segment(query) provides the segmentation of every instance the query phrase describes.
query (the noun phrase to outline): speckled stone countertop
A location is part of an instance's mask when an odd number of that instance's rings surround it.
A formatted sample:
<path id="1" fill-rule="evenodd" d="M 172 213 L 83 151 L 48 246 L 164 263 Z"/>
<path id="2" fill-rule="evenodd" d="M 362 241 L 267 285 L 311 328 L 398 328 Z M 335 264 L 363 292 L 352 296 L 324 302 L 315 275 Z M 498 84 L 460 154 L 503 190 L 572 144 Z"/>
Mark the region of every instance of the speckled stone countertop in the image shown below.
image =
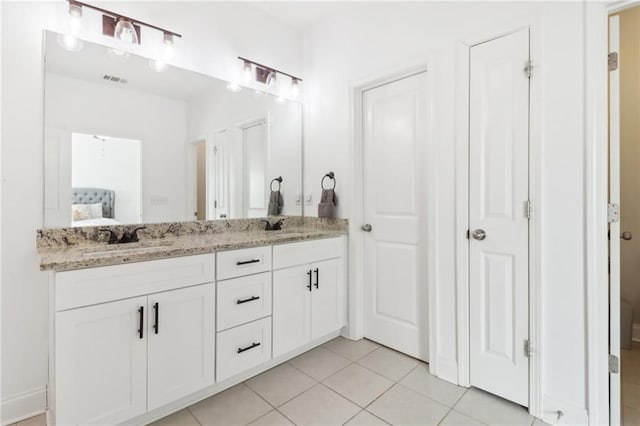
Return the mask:
<path id="1" fill-rule="evenodd" d="M 165 258 L 195 255 L 220 251 L 341 236 L 347 234 L 348 224 L 344 219 L 328 219 L 285 217 L 282 231 L 265 231 L 263 223 L 258 219 L 248 219 L 216 221 L 181 222 L 157 224 L 145 224 L 146 229 L 139 231 L 140 241 L 136 243 L 118 244 L 109 245 L 106 241 L 107 236 L 99 230 L 106 227 L 69 228 L 54 228 L 38 230 L 37 243 L 41 270 L 63 271 L 161 259 Z M 134 227 L 134 225 L 109 227 L 119 234 L 125 229 Z"/>

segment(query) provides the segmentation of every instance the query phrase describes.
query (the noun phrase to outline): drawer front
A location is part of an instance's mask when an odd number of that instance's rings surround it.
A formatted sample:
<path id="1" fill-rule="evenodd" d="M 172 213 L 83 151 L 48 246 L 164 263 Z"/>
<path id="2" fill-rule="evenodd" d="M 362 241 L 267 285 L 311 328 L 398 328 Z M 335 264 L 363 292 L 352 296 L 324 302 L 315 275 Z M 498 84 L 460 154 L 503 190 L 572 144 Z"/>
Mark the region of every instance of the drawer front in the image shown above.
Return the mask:
<path id="1" fill-rule="evenodd" d="M 217 334 L 216 359 L 217 364 L 216 371 L 216 381 L 221 382 L 233 376 L 270 360 L 271 358 L 271 318 L 269 317 L 227 330 Z"/>
<path id="2" fill-rule="evenodd" d="M 218 280 L 223 280 L 248 275 L 269 271 L 271 270 L 271 260 L 272 246 L 263 246 L 252 248 L 221 252 L 217 253 L 217 266 Z"/>
<path id="3" fill-rule="evenodd" d="M 273 246 L 273 269 L 275 270 L 314 262 L 343 256 L 345 240 L 341 237 L 337 238 L 329 238 L 302 242 L 277 245 Z"/>
<path id="4" fill-rule="evenodd" d="M 69 271 L 56 273 L 55 278 L 55 298 L 57 311 L 122 299 L 215 281 L 215 254 L 207 254 L 181 257 Z"/>
<path id="5" fill-rule="evenodd" d="M 268 272 L 259 274 L 222 281 L 217 284 L 217 331 L 221 331 L 271 315 L 272 303 L 272 272 Z"/>

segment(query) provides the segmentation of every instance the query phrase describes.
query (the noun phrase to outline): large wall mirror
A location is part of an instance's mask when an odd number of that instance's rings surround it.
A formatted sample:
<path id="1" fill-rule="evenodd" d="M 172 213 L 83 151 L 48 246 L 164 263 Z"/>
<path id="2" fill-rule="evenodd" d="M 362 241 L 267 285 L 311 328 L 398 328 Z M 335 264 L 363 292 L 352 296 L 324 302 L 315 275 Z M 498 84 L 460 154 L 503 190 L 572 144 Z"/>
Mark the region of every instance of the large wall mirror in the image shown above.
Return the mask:
<path id="1" fill-rule="evenodd" d="M 180 68 L 168 67 L 160 72 L 153 70 L 146 58 L 116 51 L 102 45 L 85 42 L 81 51 L 67 51 L 57 41 L 58 33 L 45 32 L 45 115 L 44 125 L 45 227 L 59 227 L 197 220 L 229 219 L 302 214 L 302 109 L 300 103 L 288 101 L 281 102 L 274 96 L 250 89 L 233 92 L 227 89 L 227 82 Z"/>

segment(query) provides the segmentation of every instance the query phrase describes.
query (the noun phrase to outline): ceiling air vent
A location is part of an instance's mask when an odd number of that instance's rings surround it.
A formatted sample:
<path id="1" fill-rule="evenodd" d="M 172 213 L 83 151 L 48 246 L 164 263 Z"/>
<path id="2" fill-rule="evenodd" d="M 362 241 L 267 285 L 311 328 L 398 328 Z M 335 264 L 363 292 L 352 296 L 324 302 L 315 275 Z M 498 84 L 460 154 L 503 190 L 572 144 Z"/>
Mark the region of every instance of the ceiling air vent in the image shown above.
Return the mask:
<path id="1" fill-rule="evenodd" d="M 116 76 L 106 75 L 106 73 L 103 77 L 103 80 L 112 82 L 117 83 L 126 84 L 127 82 L 127 80 Z"/>

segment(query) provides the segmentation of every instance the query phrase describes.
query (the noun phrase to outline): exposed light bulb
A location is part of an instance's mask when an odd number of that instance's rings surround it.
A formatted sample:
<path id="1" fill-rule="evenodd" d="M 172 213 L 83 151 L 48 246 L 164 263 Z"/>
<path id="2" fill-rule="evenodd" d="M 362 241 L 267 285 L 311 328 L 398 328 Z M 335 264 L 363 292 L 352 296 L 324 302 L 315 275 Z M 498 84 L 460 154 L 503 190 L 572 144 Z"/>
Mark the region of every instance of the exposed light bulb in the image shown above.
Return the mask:
<path id="1" fill-rule="evenodd" d="M 163 40 L 162 57 L 164 61 L 168 61 L 172 59 L 175 54 L 174 43 L 174 39 L 172 34 L 168 33 L 164 33 Z"/>
<path id="2" fill-rule="evenodd" d="M 267 78 L 267 85 L 272 88 L 276 88 L 277 84 L 277 79 L 275 71 L 272 71 Z"/>
<path id="3" fill-rule="evenodd" d="M 67 50 L 72 51 L 78 51 L 82 49 L 83 45 L 82 40 L 78 37 L 82 31 L 82 6 L 76 3 L 70 2 L 69 7 L 69 19 L 66 26 L 67 26 L 65 34 L 60 34 L 57 38 L 58 43 Z"/>
<path id="4" fill-rule="evenodd" d="M 131 49 L 136 48 L 139 42 L 136 30 L 132 22 L 125 18 L 119 17 L 114 32 L 114 37 L 118 45 L 123 48 Z"/>
<path id="5" fill-rule="evenodd" d="M 292 79 L 291 88 L 291 96 L 294 98 L 298 98 L 299 96 L 300 89 L 299 86 L 300 81 L 298 79 L 294 78 Z"/>
<path id="6" fill-rule="evenodd" d="M 252 65 L 249 61 L 244 61 L 243 66 L 243 76 L 245 81 L 250 83 L 253 77 L 252 70 Z"/>
<path id="7" fill-rule="evenodd" d="M 242 88 L 238 83 L 235 82 L 231 82 L 227 84 L 226 88 L 232 92 L 239 92 L 243 89 Z"/>
<path id="8" fill-rule="evenodd" d="M 149 59 L 149 63 L 148 61 L 149 66 L 153 71 L 160 72 L 164 71 L 167 67 L 167 63 L 159 59 Z"/>
<path id="9" fill-rule="evenodd" d="M 276 102 L 280 104 L 283 104 L 285 101 L 285 97 L 281 95 L 280 95 L 276 98 Z"/>

